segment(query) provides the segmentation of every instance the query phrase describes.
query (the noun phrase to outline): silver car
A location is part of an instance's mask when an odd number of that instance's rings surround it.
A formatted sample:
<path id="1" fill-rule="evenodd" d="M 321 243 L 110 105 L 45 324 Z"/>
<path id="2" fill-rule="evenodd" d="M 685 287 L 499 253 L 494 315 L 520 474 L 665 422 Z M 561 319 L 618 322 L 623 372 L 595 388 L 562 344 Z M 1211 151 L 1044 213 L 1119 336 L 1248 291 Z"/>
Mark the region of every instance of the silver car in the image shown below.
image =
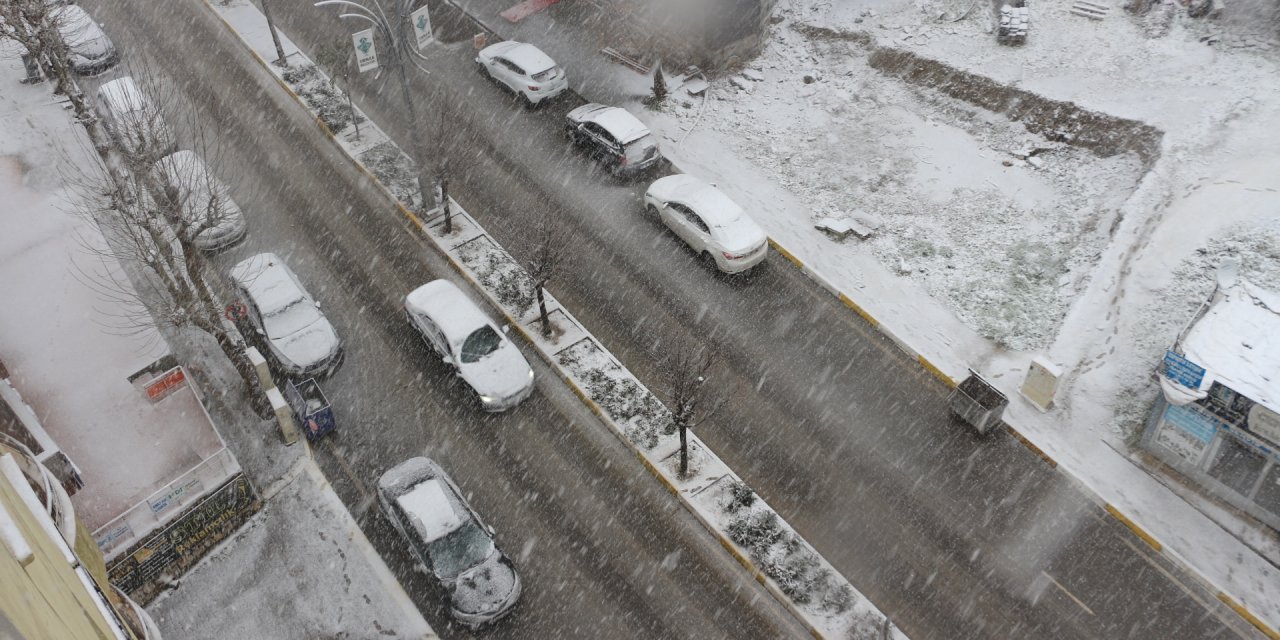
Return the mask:
<path id="1" fill-rule="evenodd" d="M 566 134 L 576 146 L 586 147 L 592 156 L 614 175 L 619 175 L 635 173 L 653 167 L 661 158 L 657 143 L 646 125 L 625 109 L 590 102 L 567 113 Z"/>
<path id="2" fill-rule="evenodd" d="M 341 343 L 333 327 L 319 309 L 319 305 L 303 287 L 301 283 L 280 257 L 272 253 L 263 253 L 248 258 L 235 265 L 230 274 L 255 332 L 265 340 L 270 357 L 285 375 L 299 379 L 328 374 L 338 367 L 343 356 Z"/>
<path id="3" fill-rule="evenodd" d="M 205 251 L 216 251 L 235 244 L 246 236 L 247 224 L 243 212 L 231 198 L 229 189 L 209 171 L 197 154 L 190 150 L 182 150 L 159 159 L 153 170 L 153 175 L 160 186 L 166 191 L 165 198 L 181 210 L 184 218 L 184 224 L 198 232 L 194 239 L 195 247 Z"/>
<path id="4" fill-rule="evenodd" d="M 94 105 L 95 110 L 109 135 L 117 142 L 124 153 L 153 160 L 161 157 L 176 150 L 177 144 L 173 133 L 156 106 L 141 90 L 131 77 L 126 76 L 105 83 L 99 87 Z"/>
<path id="5" fill-rule="evenodd" d="M 50 16 L 70 51 L 69 57 L 74 71 L 83 75 L 94 75 L 100 73 L 118 61 L 118 54 L 112 42 L 85 10 L 73 3 L 52 9 Z"/>
<path id="6" fill-rule="evenodd" d="M 381 509 L 421 562 L 450 593 L 452 617 L 472 629 L 501 618 L 513 609 L 521 594 L 522 585 L 513 563 L 494 543 L 494 529 L 485 525 L 463 497 L 462 493 L 438 464 L 426 457 L 414 457 L 387 471 L 380 477 L 377 491 Z"/>

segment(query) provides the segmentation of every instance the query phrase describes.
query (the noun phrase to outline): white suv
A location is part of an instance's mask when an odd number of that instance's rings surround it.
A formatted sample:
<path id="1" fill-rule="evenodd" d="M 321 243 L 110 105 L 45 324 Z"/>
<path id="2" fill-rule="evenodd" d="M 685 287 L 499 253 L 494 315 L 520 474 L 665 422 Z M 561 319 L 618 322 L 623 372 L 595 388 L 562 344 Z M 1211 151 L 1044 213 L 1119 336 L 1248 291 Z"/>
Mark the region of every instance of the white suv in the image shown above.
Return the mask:
<path id="1" fill-rule="evenodd" d="M 522 97 L 529 106 L 535 106 L 558 95 L 568 88 L 567 75 L 551 58 L 533 45 L 514 41 L 505 41 L 485 47 L 478 54 L 476 60 L 482 71 Z"/>

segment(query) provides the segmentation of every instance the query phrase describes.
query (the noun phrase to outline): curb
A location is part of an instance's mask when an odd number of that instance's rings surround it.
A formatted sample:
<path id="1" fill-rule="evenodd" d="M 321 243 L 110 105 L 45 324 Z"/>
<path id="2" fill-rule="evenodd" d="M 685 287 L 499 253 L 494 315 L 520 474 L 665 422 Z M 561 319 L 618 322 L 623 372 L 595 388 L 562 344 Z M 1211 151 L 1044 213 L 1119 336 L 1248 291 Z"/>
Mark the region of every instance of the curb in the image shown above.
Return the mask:
<path id="1" fill-rule="evenodd" d="M 519 322 L 499 304 L 481 284 L 474 279 L 454 257 L 437 245 L 419 216 L 406 208 L 395 195 L 362 164 L 337 142 L 336 137 L 325 123 L 316 117 L 315 122 L 327 137 L 337 146 L 342 155 L 391 200 L 401 214 L 415 226 L 421 234 L 427 238 L 431 247 L 444 256 L 453 269 L 475 289 L 481 292 L 489 303 L 498 311 L 523 339 L 589 409 L 603 421 L 609 422 L 613 433 L 640 461 L 647 471 L 661 483 L 681 504 L 757 582 L 817 640 L 826 640 L 825 634 L 810 622 L 806 617 L 735 543 L 721 532 L 692 505 L 675 485 L 653 465 L 636 446 L 621 435 L 622 431 L 606 413 L 567 374 L 551 355 L 545 352 Z M 209 0 L 203 0 L 206 7 L 217 16 L 224 26 L 243 43 L 257 61 L 270 72 L 269 63 L 248 45 L 238 31 L 209 4 Z M 280 77 L 271 72 L 272 78 L 304 109 L 311 113 L 310 106 Z M 296 466 L 315 465 L 311 445 L 304 440 L 306 460 L 299 460 Z M 791 261 L 800 266 L 799 261 L 792 256 Z M 317 468 L 326 485 L 328 481 Z M 295 477 L 301 473 L 289 473 Z"/>

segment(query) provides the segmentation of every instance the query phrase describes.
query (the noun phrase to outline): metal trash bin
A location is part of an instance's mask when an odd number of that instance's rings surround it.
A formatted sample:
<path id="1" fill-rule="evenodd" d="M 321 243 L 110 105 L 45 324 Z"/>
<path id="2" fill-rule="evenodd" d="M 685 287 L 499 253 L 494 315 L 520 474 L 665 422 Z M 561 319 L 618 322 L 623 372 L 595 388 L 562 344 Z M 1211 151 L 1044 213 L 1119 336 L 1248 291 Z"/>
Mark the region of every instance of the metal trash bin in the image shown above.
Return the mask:
<path id="1" fill-rule="evenodd" d="M 981 434 L 986 434 L 992 427 L 1001 422 L 1003 411 L 1008 403 L 1008 398 L 971 368 L 968 375 L 950 394 L 948 401 L 951 413 L 971 426 Z"/>

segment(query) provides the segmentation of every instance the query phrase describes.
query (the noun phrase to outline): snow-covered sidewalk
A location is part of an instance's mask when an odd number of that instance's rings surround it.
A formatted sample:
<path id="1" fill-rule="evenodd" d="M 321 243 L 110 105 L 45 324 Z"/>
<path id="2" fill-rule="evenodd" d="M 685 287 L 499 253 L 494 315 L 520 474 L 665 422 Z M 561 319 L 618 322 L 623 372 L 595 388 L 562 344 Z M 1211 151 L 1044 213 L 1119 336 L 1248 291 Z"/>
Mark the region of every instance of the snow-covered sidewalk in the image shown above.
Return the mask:
<path id="1" fill-rule="evenodd" d="M 970 3 L 885 1 L 868 4 L 783 0 L 766 52 L 739 75 L 715 81 L 702 98 L 676 89 L 662 111 L 642 107 L 649 80 L 599 55 L 600 42 L 578 21 L 556 20 L 556 7 L 512 25 L 498 16 L 500 1 L 454 0 L 499 36 L 536 43 L 568 69 L 574 87 L 585 99 L 626 106 L 660 135 L 662 151 L 678 168 L 715 182 L 748 208 L 789 258 L 952 385 L 976 368 L 1013 400 L 1004 418 L 1018 434 L 1094 492 L 1098 502 L 1212 584 L 1226 602 L 1280 630 L 1280 572 L 1266 556 L 1280 557 L 1273 535 L 1197 498 L 1185 499 L 1137 462 L 1131 444 L 1158 390 L 1149 375 L 1175 334 L 1213 287 L 1212 269 L 1226 256 L 1240 257 L 1246 277 L 1272 289 L 1280 288 L 1280 219 L 1278 212 L 1280 86 L 1274 49 L 1212 47 L 1211 25 L 1170 15 L 1166 24 L 1116 11 L 1103 22 L 1072 16 L 1067 5 L 1036 5 L 1029 44 L 1016 48 L 998 46 L 983 12 L 952 22 Z M 956 71 L 991 79 L 987 90 L 1030 92 L 1078 110 L 1148 126 L 1159 152 L 1153 157 L 1124 152 L 1102 157 L 949 94 L 896 77 L 871 62 L 873 55 L 936 60 Z M 1041 354 L 1066 371 L 1052 412 L 1041 413 L 1018 395 L 1030 362 Z M 879 225 L 869 240 L 837 240 L 813 228 L 821 216 L 861 214 Z"/>
<path id="2" fill-rule="evenodd" d="M 333 637 L 366 638 L 389 637 L 415 640 L 437 638 L 310 457 L 302 456 L 277 486 L 267 488 L 265 506 L 232 537 L 179 580 L 177 587 L 161 595 L 147 607 L 166 637 L 217 640 L 232 638 L 312 639 Z"/>

